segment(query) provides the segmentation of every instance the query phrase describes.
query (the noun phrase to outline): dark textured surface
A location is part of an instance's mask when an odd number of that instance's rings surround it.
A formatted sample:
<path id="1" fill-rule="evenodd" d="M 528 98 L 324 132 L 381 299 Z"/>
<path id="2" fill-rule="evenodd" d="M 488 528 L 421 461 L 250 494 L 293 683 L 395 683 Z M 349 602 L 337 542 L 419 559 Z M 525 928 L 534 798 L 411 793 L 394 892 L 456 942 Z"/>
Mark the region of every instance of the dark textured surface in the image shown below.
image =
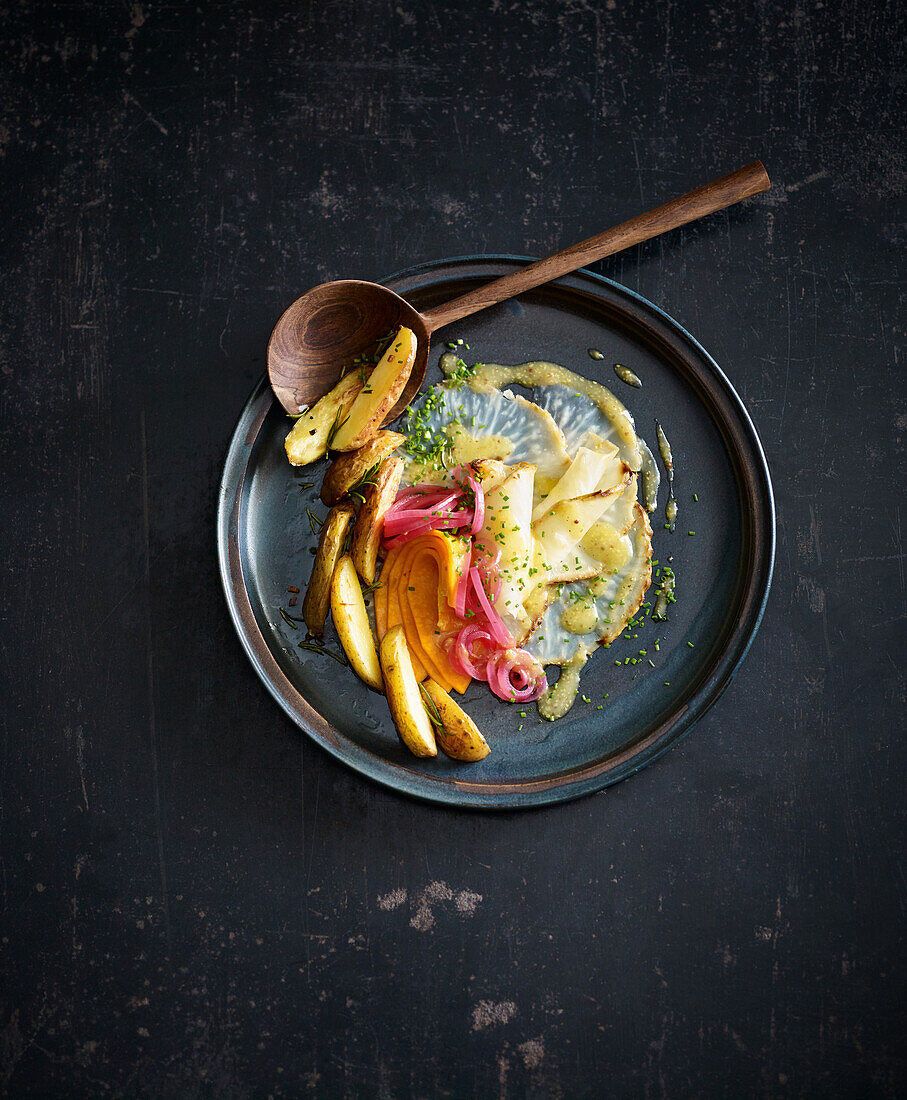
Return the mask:
<path id="1" fill-rule="evenodd" d="M 0 1083 L 9 1095 L 240 1096 L 895 1096 L 903 1093 L 903 750 L 905 598 L 901 476 L 907 416 L 898 347 L 903 209 L 903 9 L 897 3 L 782 3 L 439 3 L 5 5 L 0 30 L 0 255 L 3 750 L 0 768 Z M 726 368 L 752 411 L 774 470 L 780 547 L 767 620 L 736 682 L 689 739 L 651 768 L 607 793 L 551 810 L 495 817 L 426 808 L 361 781 L 300 736 L 260 685 L 235 639 L 218 586 L 213 542 L 217 478 L 233 422 L 259 373 L 272 320 L 297 292 L 327 276 L 373 277 L 417 261 L 481 250 L 543 254 L 760 155 L 775 182 L 770 195 L 601 266 L 684 322 Z"/>

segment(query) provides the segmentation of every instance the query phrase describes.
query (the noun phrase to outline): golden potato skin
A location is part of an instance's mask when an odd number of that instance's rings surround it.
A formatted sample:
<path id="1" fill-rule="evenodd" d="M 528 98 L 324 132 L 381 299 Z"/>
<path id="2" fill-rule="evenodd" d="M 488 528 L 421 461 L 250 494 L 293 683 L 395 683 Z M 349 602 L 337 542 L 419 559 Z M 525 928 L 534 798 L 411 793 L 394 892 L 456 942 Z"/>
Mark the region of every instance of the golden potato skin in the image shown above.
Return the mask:
<path id="1" fill-rule="evenodd" d="M 331 614 L 342 646 L 354 671 L 370 687 L 377 691 L 383 691 L 384 684 L 374 639 L 358 577 L 350 557 L 344 554 L 338 562 L 333 573 L 330 590 Z"/>
<path id="2" fill-rule="evenodd" d="M 400 457 L 389 457 L 383 461 L 376 476 L 376 484 L 367 489 L 365 502 L 360 509 L 354 531 L 350 554 L 358 574 L 366 584 L 374 584 L 376 574 L 378 553 L 382 534 L 384 515 L 395 499 L 406 462 Z"/>
<path id="3" fill-rule="evenodd" d="M 311 634 L 322 636 L 330 604 L 331 592 L 331 582 L 337 562 L 341 555 L 348 530 L 355 517 L 355 510 L 351 502 L 346 502 L 331 509 L 322 526 L 312 572 L 302 606 L 302 616 Z"/>
<path id="4" fill-rule="evenodd" d="M 347 420 L 337 432 L 332 443 L 332 449 L 340 451 L 354 451 L 376 435 L 401 395 L 410 376 L 416 355 L 417 339 L 413 331 L 403 326 L 393 339 L 350 409 Z"/>
<path id="5" fill-rule="evenodd" d="M 325 473 L 321 490 L 321 500 L 330 507 L 340 501 L 360 480 L 366 473 L 376 465 L 380 466 L 384 459 L 406 441 L 406 436 L 392 431 L 379 431 L 378 434 L 357 450 L 338 454 Z"/>
<path id="6" fill-rule="evenodd" d="M 417 757 L 437 757 L 437 748 L 435 737 L 413 668 L 402 625 L 397 625 L 388 630 L 380 644 L 380 661 L 388 704 L 399 735 L 405 746 Z"/>
<path id="7" fill-rule="evenodd" d="M 423 682 L 423 687 L 437 709 L 442 725 L 441 729 L 435 728 L 435 735 L 437 744 L 445 754 L 453 759 L 464 762 L 474 762 L 485 758 L 490 752 L 489 746 L 473 721 L 439 684 L 429 678 Z"/>
<path id="8" fill-rule="evenodd" d="M 285 448 L 289 462 L 294 466 L 307 465 L 324 456 L 328 448 L 328 439 L 335 422 L 339 423 L 343 421 L 364 386 L 358 371 L 346 375 L 335 387 L 322 397 L 298 419 L 285 439 Z"/>

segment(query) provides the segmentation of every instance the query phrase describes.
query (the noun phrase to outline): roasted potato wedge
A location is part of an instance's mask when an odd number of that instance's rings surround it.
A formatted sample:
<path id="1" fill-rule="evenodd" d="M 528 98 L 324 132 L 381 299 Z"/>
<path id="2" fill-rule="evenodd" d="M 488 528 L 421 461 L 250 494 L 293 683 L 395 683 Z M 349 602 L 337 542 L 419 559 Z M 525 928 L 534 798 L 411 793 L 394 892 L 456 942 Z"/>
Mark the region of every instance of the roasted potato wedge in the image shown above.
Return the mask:
<path id="1" fill-rule="evenodd" d="M 331 597 L 331 582 L 337 562 L 342 553 L 347 533 L 355 515 L 353 504 L 348 502 L 331 509 L 322 526 L 312 572 L 302 607 L 302 616 L 310 632 L 318 637 L 322 635 Z"/>
<path id="2" fill-rule="evenodd" d="M 409 750 L 418 757 L 437 757 L 437 747 L 431 722 L 425 707 L 414 671 L 402 625 L 397 625 L 388 630 L 380 644 L 380 663 L 383 674 L 388 704 L 400 738 Z"/>
<path id="3" fill-rule="evenodd" d="M 422 686 L 437 710 L 442 728 L 435 727 L 435 735 L 437 744 L 446 755 L 458 761 L 473 762 L 483 759 L 491 752 L 489 746 L 473 721 L 439 684 L 429 678 L 425 680 Z"/>
<path id="4" fill-rule="evenodd" d="M 356 450 L 377 434 L 383 422 L 394 407 L 408 380 L 415 360 L 417 344 L 416 336 L 409 328 L 401 327 L 350 408 L 345 421 L 337 431 L 331 443 L 332 450 L 343 451 Z"/>
<path id="5" fill-rule="evenodd" d="M 335 504 L 357 485 L 370 470 L 379 466 L 388 455 L 407 440 L 405 435 L 391 431 L 379 431 L 378 434 L 357 450 L 339 454 L 328 468 L 324 476 L 321 491 L 321 499 L 328 506 Z"/>
<path id="6" fill-rule="evenodd" d="M 354 670 L 363 681 L 376 691 L 383 691 L 384 684 L 375 643 L 358 577 L 350 557 L 344 554 L 336 565 L 331 582 L 330 591 L 331 614 L 342 646 Z"/>
<path id="7" fill-rule="evenodd" d="M 375 484 L 368 487 L 364 503 L 360 509 L 354 530 L 350 553 L 357 572 L 365 583 L 371 585 L 375 581 L 378 551 L 382 534 L 384 515 L 395 499 L 405 465 L 404 459 L 390 456 L 383 461 L 376 476 Z"/>
<path id="8" fill-rule="evenodd" d="M 285 447 L 288 459 L 292 465 L 299 466 L 314 462 L 326 453 L 330 436 L 335 424 L 340 425 L 348 415 L 364 385 L 358 370 L 343 377 L 338 384 L 320 399 L 298 419 L 286 438 Z"/>

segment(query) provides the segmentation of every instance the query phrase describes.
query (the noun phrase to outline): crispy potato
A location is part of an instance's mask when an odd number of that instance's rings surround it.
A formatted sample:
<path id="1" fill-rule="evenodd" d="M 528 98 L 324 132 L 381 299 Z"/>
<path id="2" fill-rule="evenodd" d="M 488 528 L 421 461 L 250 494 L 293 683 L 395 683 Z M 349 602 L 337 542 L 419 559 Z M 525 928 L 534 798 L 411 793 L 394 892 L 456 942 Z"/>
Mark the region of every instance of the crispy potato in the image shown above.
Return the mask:
<path id="1" fill-rule="evenodd" d="M 302 607 L 302 615 L 310 632 L 321 637 L 330 603 L 330 586 L 336 564 L 342 553 L 344 541 L 355 514 L 354 506 L 348 502 L 331 509 L 322 527 L 312 572 Z"/>
<path id="2" fill-rule="evenodd" d="M 406 436 L 392 431 L 381 431 L 367 443 L 357 450 L 339 454 L 327 469 L 322 483 L 321 498 L 326 505 L 333 505 L 341 499 L 373 468 L 378 466 L 394 450 L 406 441 Z"/>
<path id="3" fill-rule="evenodd" d="M 382 534 L 384 515 L 395 499 L 405 465 L 404 459 L 397 457 L 389 457 L 384 460 L 378 471 L 374 485 L 369 487 L 355 526 L 350 554 L 359 576 L 370 586 L 375 580 L 378 552 Z"/>
<path id="4" fill-rule="evenodd" d="M 343 377 L 335 387 L 322 397 L 298 419 L 286 438 L 285 447 L 289 462 L 296 466 L 309 464 L 324 456 L 328 448 L 329 437 L 335 424 L 343 423 L 364 385 L 358 370 Z"/>
<path id="5" fill-rule="evenodd" d="M 425 680 L 423 686 L 437 710 L 441 723 L 441 728 L 435 727 L 435 734 L 438 745 L 446 755 L 456 760 L 467 762 L 474 762 L 485 758 L 490 752 L 489 746 L 473 721 L 439 684 L 430 678 Z"/>
<path id="6" fill-rule="evenodd" d="M 346 421 L 336 432 L 331 445 L 332 449 L 340 451 L 352 451 L 362 446 L 376 434 L 401 395 L 409 378 L 415 359 L 417 343 L 415 334 L 409 328 L 401 327 L 350 408 Z"/>
<path id="7" fill-rule="evenodd" d="M 414 671 L 402 625 L 397 625 L 388 630 L 380 644 L 380 663 L 383 674 L 388 703 L 400 738 L 413 754 L 419 757 L 437 757 L 437 747 L 431 722 L 425 707 Z"/>
<path id="8" fill-rule="evenodd" d="M 342 646 L 354 670 L 362 680 L 376 691 L 383 691 L 384 684 L 373 635 L 369 621 L 361 588 L 351 558 L 345 554 L 336 565 L 330 587 L 330 602 L 332 617 Z"/>

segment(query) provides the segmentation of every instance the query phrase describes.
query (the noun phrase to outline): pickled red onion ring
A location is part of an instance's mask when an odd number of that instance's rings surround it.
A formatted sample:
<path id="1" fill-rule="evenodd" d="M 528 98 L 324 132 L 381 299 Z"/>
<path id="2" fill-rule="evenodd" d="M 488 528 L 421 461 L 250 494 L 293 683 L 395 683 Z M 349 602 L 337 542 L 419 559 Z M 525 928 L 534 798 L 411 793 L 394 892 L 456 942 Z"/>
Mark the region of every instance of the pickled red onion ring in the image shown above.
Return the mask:
<path id="1" fill-rule="evenodd" d="M 533 701 L 539 698 L 547 688 L 547 680 L 542 666 L 533 656 L 524 650 L 507 649 L 492 656 L 485 667 L 490 688 L 501 700 L 523 703 Z M 514 676 L 518 682 L 514 684 Z"/>
<path id="2" fill-rule="evenodd" d="M 486 668 L 488 661 L 487 655 L 479 656 L 470 651 L 476 642 L 486 642 L 493 650 L 494 643 L 488 631 L 477 625 L 466 625 L 452 638 L 449 651 L 449 657 L 452 665 L 458 672 L 483 681 L 487 679 Z"/>

